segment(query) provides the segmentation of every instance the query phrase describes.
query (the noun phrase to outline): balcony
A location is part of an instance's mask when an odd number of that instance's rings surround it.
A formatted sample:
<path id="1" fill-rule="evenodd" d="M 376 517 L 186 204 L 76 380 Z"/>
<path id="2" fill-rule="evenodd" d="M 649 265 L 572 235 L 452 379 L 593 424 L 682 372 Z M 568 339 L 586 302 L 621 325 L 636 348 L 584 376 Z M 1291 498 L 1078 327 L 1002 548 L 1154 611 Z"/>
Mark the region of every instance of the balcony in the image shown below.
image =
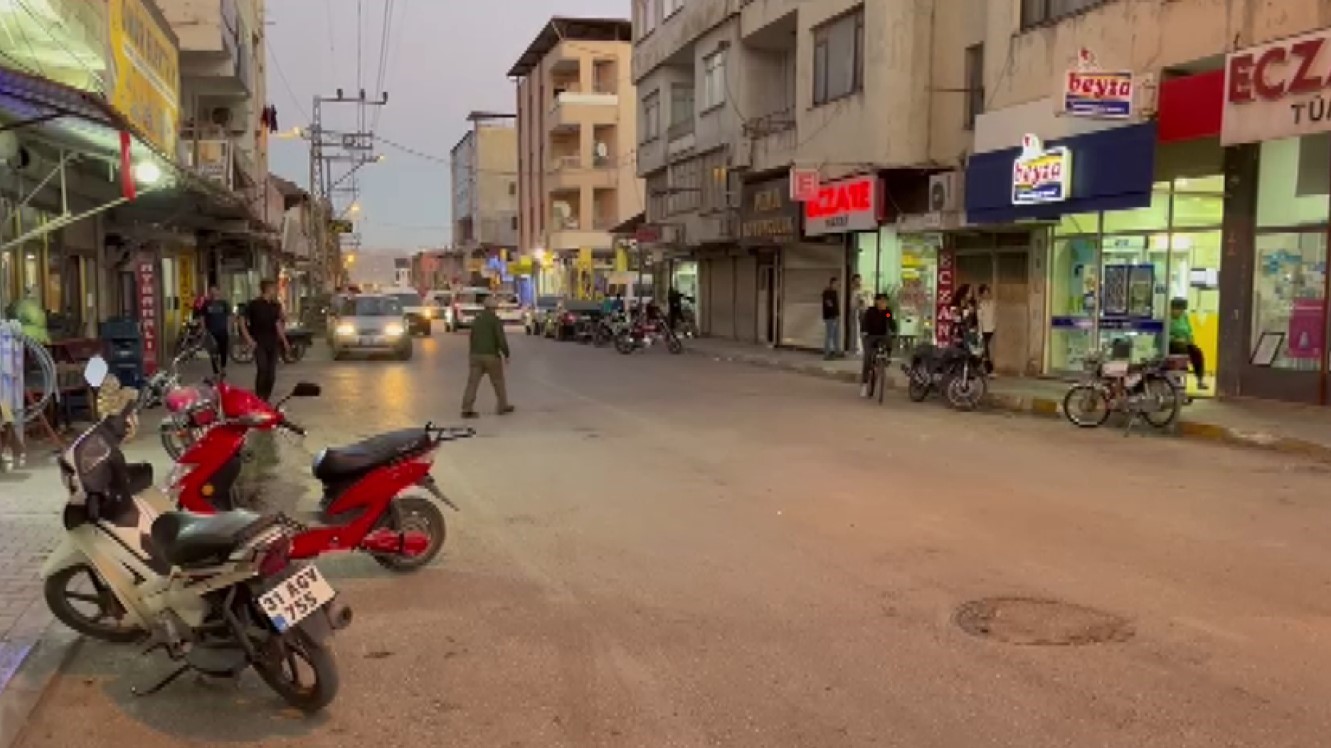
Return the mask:
<path id="1" fill-rule="evenodd" d="M 744 125 L 744 136 L 753 143 L 751 168 L 758 171 L 788 166 L 795 161 L 798 143 L 795 119 L 793 109 L 785 109 L 752 119 Z"/>
<path id="2" fill-rule="evenodd" d="M 552 160 L 546 182 L 547 188 L 552 192 L 581 192 L 584 188 L 599 189 L 612 189 L 618 186 L 619 174 L 614 158 L 596 158 L 586 161 L 577 156 L 566 156 Z"/>
<path id="3" fill-rule="evenodd" d="M 249 98 L 253 91 L 253 52 L 251 35 L 238 11 L 237 0 L 156 0 L 179 41 L 181 77 L 195 93 L 212 96 Z"/>
<path id="4" fill-rule="evenodd" d="M 619 98 L 616 94 L 608 92 L 596 92 L 586 93 L 566 90 L 556 95 L 550 108 L 548 121 L 550 129 L 555 131 L 574 130 L 584 126 L 604 126 L 617 124 L 619 119 Z"/>

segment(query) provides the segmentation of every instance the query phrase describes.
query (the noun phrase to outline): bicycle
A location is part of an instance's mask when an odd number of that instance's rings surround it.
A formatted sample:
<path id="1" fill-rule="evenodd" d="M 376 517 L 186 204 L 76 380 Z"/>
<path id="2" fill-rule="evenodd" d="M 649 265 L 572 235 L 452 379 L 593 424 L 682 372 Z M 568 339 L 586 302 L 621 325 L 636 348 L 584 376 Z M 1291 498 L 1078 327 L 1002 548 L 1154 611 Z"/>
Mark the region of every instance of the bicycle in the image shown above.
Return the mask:
<path id="1" fill-rule="evenodd" d="M 890 362 L 891 340 L 880 340 L 875 343 L 871 354 L 873 357 L 870 381 L 871 393 L 875 394 L 880 405 L 884 402 L 884 393 L 887 387 L 887 367 Z"/>

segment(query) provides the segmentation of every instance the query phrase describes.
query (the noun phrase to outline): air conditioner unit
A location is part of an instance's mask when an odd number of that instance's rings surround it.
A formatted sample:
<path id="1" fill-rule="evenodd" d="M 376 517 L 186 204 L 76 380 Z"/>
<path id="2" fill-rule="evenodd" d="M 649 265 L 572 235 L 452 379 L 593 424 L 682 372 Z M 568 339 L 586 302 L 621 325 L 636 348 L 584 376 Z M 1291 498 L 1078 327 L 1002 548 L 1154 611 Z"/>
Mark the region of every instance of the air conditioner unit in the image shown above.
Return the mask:
<path id="1" fill-rule="evenodd" d="M 929 176 L 928 211 L 934 213 L 959 212 L 964 209 L 964 200 L 962 194 L 963 176 L 960 171 L 953 170 Z"/>

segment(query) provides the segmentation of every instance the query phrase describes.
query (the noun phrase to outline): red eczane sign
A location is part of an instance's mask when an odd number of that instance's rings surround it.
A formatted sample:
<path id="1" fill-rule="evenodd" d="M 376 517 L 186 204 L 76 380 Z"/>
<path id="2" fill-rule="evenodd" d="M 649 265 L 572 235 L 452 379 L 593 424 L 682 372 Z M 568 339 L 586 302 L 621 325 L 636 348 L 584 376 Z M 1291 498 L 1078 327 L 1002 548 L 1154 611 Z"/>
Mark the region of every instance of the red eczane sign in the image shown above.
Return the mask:
<path id="1" fill-rule="evenodd" d="M 816 199 L 804 203 L 805 234 L 814 235 L 869 230 L 875 229 L 881 219 L 878 183 L 877 176 L 864 176 L 822 185 L 818 191 Z"/>

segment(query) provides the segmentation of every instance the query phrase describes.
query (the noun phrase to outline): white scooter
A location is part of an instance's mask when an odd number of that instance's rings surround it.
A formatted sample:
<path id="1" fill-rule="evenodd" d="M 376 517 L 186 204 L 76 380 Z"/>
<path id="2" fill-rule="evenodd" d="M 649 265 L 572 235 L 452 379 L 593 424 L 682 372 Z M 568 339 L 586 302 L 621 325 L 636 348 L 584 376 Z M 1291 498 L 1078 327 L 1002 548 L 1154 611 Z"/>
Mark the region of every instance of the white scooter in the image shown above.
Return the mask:
<path id="1" fill-rule="evenodd" d="M 309 714 L 323 709 L 335 696 L 340 682 L 330 643 L 332 631 L 349 625 L 351 614 L 315 566 L 290 561 L 291 536 L 278 519 L 241 511 L 204 515 L 170 511 L 170 498 L 152 486 L 151 464 L 128 464 L 119 446 L 138 421 L 139 393 L 119 386 L 103 359 L 93 358 L 84 374 L 91 386 L 101 388 L 102 419 L 74 441 L 58 460 L 69 499 L 61 517 L 67 534 L 42 569 L 46 602 L 57 619 L 84 635 L 110 642 L 147 641 L 148 651 L 163 648 L 172 660 L 185 663 L 139 696 L 157 692 L 190 669 L 215 677 L 236 677 L 251 665 L 268 685 L 291 705 Z"/>

